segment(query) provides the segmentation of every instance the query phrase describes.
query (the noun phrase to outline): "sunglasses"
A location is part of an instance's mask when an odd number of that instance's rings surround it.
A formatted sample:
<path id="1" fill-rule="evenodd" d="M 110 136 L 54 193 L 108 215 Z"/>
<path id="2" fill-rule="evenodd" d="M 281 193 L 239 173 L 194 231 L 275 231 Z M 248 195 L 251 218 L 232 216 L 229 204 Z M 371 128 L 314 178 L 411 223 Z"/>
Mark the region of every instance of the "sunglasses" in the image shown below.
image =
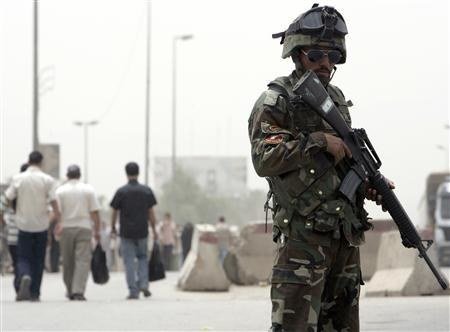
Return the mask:
<path id="1" fill-rule="evenodd" d="M 308 57 L 309 61 L 314 62 L 320 61 L 322 59 L 326 56 L 327 56 L 330 62 L 335 64 L 339 62 L 340 61 L 342 57 L 342 53 L 340 51 L 336 50 L 328 50 L 313 49 L 306 51 L 302 50 L 303 54 L 304 54 Z"/>

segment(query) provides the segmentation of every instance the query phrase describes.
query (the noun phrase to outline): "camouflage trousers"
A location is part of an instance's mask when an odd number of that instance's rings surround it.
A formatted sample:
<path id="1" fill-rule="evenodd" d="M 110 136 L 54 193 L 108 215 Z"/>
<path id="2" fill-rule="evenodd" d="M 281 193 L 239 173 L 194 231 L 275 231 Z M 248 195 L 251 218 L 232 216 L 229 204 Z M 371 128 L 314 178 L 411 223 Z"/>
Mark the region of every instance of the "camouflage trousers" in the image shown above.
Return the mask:
<path id="1" fill-rule="evenodd" d="M 330 246 L 323 246 L 300 240 L 289 239 L 279 245 L 277 261 L 273 268 L 271 293 L 272 309 L 272 325 L 282 327 L 282 331 L 296 331 L 313 332 L 318 331 L 355 332 L 359 331 L 359 296 L 361 279 L 359 249 L 348 244 L 344 237 L 338 240 L 332 240 Z"/>

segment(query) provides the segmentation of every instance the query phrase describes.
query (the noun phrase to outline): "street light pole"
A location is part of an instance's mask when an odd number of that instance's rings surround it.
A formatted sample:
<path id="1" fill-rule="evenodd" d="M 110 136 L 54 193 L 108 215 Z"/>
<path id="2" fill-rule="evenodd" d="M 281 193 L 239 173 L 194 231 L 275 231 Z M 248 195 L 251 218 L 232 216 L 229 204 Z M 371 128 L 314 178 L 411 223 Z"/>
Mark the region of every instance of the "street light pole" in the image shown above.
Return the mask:
<path id="1" fill-rule="evenodd" d="M 176 179 L 175 178 L 176 164 L 176 137 L 177 121 L 176 116 L 177 114 L 176 109 L 177 87 L 177 56 L 176 58 L 177 53 L 176 51 L 177 41 L 184 41 L 192 39 L 194 35 L 178 35 L 173 37 L 172 53 L 172 62 L 173 60 L 172 67 L 172 155 L 171 164 L 172 180 Z"/>
<path id="2" fill-rule="evenodd" d="M 74 125 L 83 127 L 84 137 L 84 178 L 86 183 L 88 183 L 88 127 L 90 126 L 97 125 L 99 121 L 93 120 L 95 121 L 77 121 L 73 122 Z"/>

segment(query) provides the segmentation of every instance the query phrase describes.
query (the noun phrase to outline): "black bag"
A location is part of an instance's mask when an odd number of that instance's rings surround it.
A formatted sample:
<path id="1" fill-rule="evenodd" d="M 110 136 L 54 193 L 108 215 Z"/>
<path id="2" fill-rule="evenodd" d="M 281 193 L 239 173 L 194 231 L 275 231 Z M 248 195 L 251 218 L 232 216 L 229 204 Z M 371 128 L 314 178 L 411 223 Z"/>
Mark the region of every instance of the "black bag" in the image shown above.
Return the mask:
<path id="1" fill-rule="evenodd" d="M 108 282 L 109 278 L 109 273 L 106 262 L 106 256 L 105 252 L 98 243 L 92 255 L 91 266 L 91 270 L 94 283 L 100 284 L 104 284 Z"/>
<path id="2" fill-rule="evenodd" d="M 149 262 L 148 268 L 149 270 L 149 281 L 155 281 L 160 280 L 165 278 L 165 271 L 164 266 L 161 259 L 161 256 L 158 243 L 155 241 L 152 252 Z"/>

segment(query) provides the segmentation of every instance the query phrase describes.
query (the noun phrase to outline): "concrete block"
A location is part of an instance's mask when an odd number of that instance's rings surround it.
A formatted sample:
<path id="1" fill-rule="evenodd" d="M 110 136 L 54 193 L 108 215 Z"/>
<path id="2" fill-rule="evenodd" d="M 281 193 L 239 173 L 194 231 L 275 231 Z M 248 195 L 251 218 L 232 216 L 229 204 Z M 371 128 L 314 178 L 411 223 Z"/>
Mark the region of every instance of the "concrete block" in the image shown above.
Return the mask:
<path id="1" fill-rule="evenodd" d="M 370 280 L 376 271 L 378 252 L 382 233 L 373 231 L 369 231 L 365 233 L 365 242 L 360 248 L 361 269 L 363 280 Z"/>
<path id="2" fill-rule="evenodd" d="M 410 249 L 403 247 L 398 231 L 390 231 L 382 234 L 378 254 L 376 272 L 368 283 L 365 292 L 366 296 L 414 296 L 436 294 L 443 294 L 443 291 L 423 259 L 418 257 L 418 251 L 411 248 Z M 437 253 L 434 245 L 426 253 L 438 269 L 437 258 Z"/>
<path id="3" fill-rule="evenodd" d="M 380 245 L 381 236 L 384 232 L 394 230 L 395 228 L 395 224 L 392 220 L 380 219 L 375 220 L 371 220 L 373 225 L 373 229 L 365 233 L 365 243 L 360 247 L 361 263 L 361 269 L 363 280 L 367 281 L 371 278 L 376 271 L 377 265 L 378 252 Z"/>
<path id="4" fill-rule="evenodd" d="M 269 280 L 276 253 L 276 246 L 272 239 L 272 225 L 268 224 L 266 233 L 265 228 L 265 222 L 257 222 L 245 226 L 241 231 L 239 239 L 236 245 L 230 251 L 224 261 L 224 268 L 228 278 L 235 284 L 244 285 L 250 285 Z"/>
<path id="5" fill-rule="evenodd" d="M 215 227 L 208 224 L 199 224 L 194 227 L 191 249 L 181 269 L 178 281 L 178 286 L 181 290 L 190 291 L 228 291 L 230 283 L 226 276 L 219 259 L 218 240 L 215 231 Z"/>
<path id="6" fill-rule="evenodd" d="M 402 292 L 412 272 L 412 268 L 398 268 L 396 269 L 392 269 L 380 270 L 376 272 L 369 282 L 365 285 L 365 295 L 368 297 L 397 296 L 403 296 Z"/>

